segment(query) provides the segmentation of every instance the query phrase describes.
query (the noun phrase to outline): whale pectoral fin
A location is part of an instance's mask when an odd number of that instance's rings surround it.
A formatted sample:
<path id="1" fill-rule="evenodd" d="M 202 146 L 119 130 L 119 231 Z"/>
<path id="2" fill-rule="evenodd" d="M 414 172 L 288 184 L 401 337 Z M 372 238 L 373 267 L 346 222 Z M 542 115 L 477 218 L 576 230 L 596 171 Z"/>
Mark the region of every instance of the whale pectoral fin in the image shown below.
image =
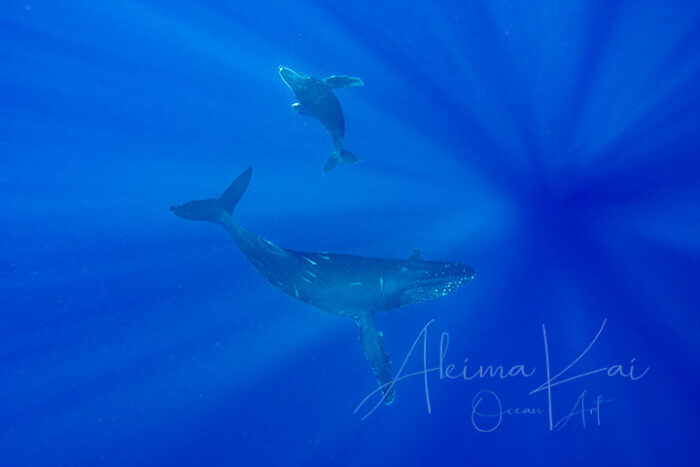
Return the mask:
<path id="1" fill-rule="evenodd" d="M 373 312 L 363 312 L 354 318 L 357 323 L 360 327 L 360 339 L 367 358 L 370 362 L 374 373 L 378 380 L 383 393 L 384 401 L 388 406 L 395 399 L 395 385 L 391 371 L 389 358 L 385 351 L 382 334 L 377 329 Z"/>
<path id="2" fill-rule="evenodd" d="M 322 80 L 329 88 L 334 89 L 349 87 L 365 86 L 362 79 L 355 77 L 351 77 L 344 75 L 333 75 Z"/>
<path id="3" fill-rule="evenodd" d="M 305 116 L 311 116 L 311 115 L 308 111 L 302 104 L 297 102 L 292 104 L 292 109 L 299 114 Z"/>

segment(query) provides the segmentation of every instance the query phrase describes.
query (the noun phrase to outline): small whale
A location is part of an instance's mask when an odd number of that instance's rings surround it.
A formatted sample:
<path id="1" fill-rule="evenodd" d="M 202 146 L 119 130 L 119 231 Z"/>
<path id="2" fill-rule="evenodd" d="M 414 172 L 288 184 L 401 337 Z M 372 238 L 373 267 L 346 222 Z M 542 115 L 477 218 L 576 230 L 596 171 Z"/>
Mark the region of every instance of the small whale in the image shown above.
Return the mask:
<path id="1" fill-rule="evenodd" d="M 214 222 L 223 226 L 231 235 L 247 258 L 264 278 L 278 289 L 297 299 L 326 311 L 353 319 L 360 328 L 360 341 L 383 393 L 385 404 L 391 403 L 395 396 L 395 382 L 392 375 L 389 358 L 384 349 L 383 335 L 376 327 L 375 312 L 392 310 L 408 305 L 444 296 L 455 291 L 475 276 L 475 270 L 464 264 L 452 262 L 424 261 L 417 250 L 407 259 L 375 258 L 333 253 L 301 252 L 278 247 L 262 237 L 246 230 L 233 219 L 232 212 L 248 186 L 253 171 L 249 166 L 219 198 L 192 201 L 169 208 L 175 215 L 181 218 Z"/>
<path id="2" fill-rule="evenodd" d="M 364 82 L 359 78 L 342 75 L 335 75 L 319 80 L 311 76 L 299 73 L 287 67 L 279 66 L 279 74 L 282 79 L 293 92 L 299 102 L 292 104 L 292 109 L 301 115 L 313 117 L 321 122 L 331 135 L 334 146 L 334 153 L 327 161 L 324 167 L 324 172 L 328 172 L 336 167 L 341 160 L 347 163 L 354 163 L 358 160 L 356 156 L 342 147 L 344 138 L 345 124 L 343 113 L 340 104 L 332 90 L 347 87 L 363 86 Z"/>

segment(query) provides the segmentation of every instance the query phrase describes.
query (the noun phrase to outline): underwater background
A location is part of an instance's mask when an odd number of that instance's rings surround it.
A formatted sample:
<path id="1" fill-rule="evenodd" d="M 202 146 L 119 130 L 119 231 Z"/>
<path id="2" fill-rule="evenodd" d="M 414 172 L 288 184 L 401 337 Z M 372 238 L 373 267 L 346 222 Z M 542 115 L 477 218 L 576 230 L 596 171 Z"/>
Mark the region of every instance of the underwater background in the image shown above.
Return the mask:
<path id="1" fill-rule="evenodd" d="M 700 360 L 700 5 L 693 1 L 276 1 L 6 1 L 0 14 L 0 465 L 698 465 Z M 169 213 L 169 205 L 219 194 L 250 163 L 254 170 L 250 187 L 234 212 L 238 223 L 286 248 L 406 259 L 416 247 L 426 259 L 463 262 L 477 269 L 478 276 L 452 295 L 377 315 L 396 372 L 406 356 L 406 373 L 427 366 L 439 365 L 441 333 L 450 333 L 443 360 L 472 375 L 483 365 L 535 368 L 532 377 L 450 379 L 433 372 L 397 382 L 395 402 L 368 415 L 354 408 L 377 387 L 352 320 L 321 311 L 279 292 L 258 274 L 225 231 L 212 224 L 183 221 Z M 292 112 L 293 95 L 276 72 L 281 64 L 319 78 L 339 73 L 363 78 L 366 86 L 335 91 L 346 116 L 345 146 L 362 160 L 322 176 L 322 167 L 333 147 L 321 124 Z M 587 350 L 564 377 L 616 366 L 641 378 L 598 372 L 531 394 L 545 381 L 547 357 L 553 376 Z M 474 416 L 474 397 L 484 390 L 483 413 L 500 417 Z M 530 415 L 505 411 L 531 407 Z"/>

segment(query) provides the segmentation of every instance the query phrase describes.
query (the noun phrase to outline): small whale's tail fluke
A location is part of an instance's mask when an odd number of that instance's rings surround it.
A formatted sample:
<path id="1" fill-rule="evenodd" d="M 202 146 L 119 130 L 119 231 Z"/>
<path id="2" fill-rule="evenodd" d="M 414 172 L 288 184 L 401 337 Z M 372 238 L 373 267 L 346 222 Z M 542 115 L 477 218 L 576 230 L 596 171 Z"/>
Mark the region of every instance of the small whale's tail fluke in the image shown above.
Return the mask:
<path id="1" fill-rule="evenodd" d="M 221 222 L 227 215 L 230 216 L 236 205 L 248 187 L 252 173 L 252 168 L 250 165 L 245 171 L 240 174 L 223 194 L 218 198 L 191 201 L 178 206 L 171 206 L 170 209 L 176 216 L 188 219 L 215 222 Z"/>
<path id="2" fill-rule="evenodd" d="M 327 161 L 324 167 L 324 173 L 329 172 L 337 166 L 340 161 L 350 164 L 358 162 L 358 158 L 351 152 L 341 148 L 339 152 L 334 153 Z"/>

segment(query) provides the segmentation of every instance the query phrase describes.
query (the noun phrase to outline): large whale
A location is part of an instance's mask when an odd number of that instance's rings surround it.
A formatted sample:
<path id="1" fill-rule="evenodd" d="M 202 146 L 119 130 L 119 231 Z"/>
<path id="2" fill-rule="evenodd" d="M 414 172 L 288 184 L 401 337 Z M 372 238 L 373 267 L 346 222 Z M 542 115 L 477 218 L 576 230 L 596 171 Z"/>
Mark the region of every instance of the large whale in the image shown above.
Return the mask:
<path id="1" fill-rule="evenodd" d="M 219 198 L 192 201 L 169 208 L 176 216 L 188 219 L 208 221 L 220 224 L 230 233 L 247 258 L 267 281 L 290 296 L 329 312 L 352 318 L 359 326 L 362 346 L 382 389 L 384 402 L 390 404 L 395 396 L 394 384 L 389 359 L 385 352 L 382 334 L 376 328 L 374 312 L 389 310 L 442 296 L 454 291 L 476 275 L 472 268 L 463 264 L 450 262 L 423 261 L 416 249 L 409 259 L 384 259 L 320 252 L 300 252 L 282 248 L 240 226 L 232 217 L 233 210 L 249 184 L 252 170 L 249 166 Z"/>
<path id="2" fill-rule="evenodd" d="M 334 146 L 334 153 L 327 161 L 324 167 L 324 172 L 328 172 L 337 166 L 339 161 L 350 163 L 358 162 L 356 156 L 342 147 L 345 129 L 345 123 L 343 113 L 338 100 L 333 93 L 332 89 L 365 85 L 360 78 L 345 76 L 332 76 L 319 80 L 311 76 L 302 74 L 281 65 L 279 71 L 280 77 L 294 93 L 299 102 L 293 103 L 291 108 L 301 115 L 313 117 L 320 121 L 331 135 Z"/>

